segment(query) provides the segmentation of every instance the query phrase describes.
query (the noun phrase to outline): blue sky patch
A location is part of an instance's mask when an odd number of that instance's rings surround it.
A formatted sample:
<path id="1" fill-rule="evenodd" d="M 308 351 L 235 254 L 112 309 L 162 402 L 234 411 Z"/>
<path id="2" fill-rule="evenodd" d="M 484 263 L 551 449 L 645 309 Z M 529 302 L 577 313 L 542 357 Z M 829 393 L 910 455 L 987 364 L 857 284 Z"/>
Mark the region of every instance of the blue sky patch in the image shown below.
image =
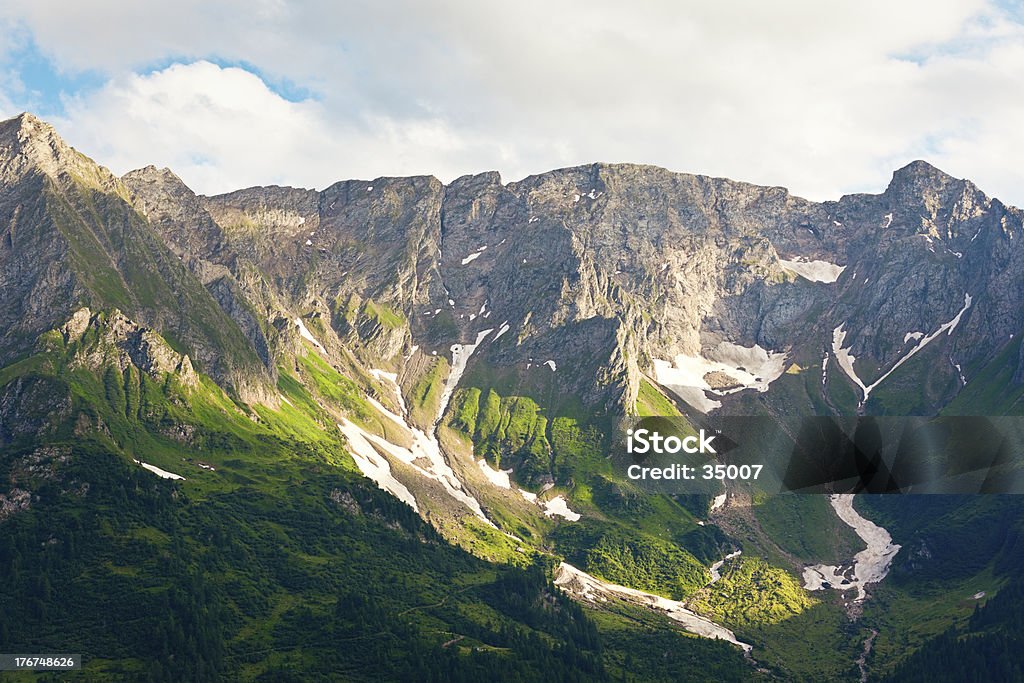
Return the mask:
<path id="1" fill-rule="evenodd" d="M 98 71 L 84 71 L 75 73 L 57 68 L 53 61 L 40 50 L 29 34 L 19 36 L 18 46 L 4 54 L 4 69 L 11 77 L 4 85 L 8 88 L 7 96 L 19 109 L 31 111 L 43 117 L 64 114 L 64 106 L 62 98 L 98 88 L 106 81 L 106 76 Z"/>

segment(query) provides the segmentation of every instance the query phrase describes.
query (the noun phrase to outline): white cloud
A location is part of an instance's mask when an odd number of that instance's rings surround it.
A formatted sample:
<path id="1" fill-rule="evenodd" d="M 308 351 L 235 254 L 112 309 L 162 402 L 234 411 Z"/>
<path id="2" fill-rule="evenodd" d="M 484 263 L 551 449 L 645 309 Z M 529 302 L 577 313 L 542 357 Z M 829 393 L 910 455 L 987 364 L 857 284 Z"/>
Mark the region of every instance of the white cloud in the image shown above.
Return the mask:
<path id="1" fill-rule="evenodd" d="M 100 69 L 112 76 L 109 85 L 69 103 L 66 126 L 72 141 L 108 164 L 167 163 L 200 189 L 219 190 L 252 183 L 284 182 L 320 186 L 341 178 L 429 172 L 448 180 L 460 174 L 498 168 L 507 180 L 561 166 L 598 161 L 630 161 L 790 187 L 796 193 L 822 200 L 846 191 L 881 190 L 894 168 L 923 157 L 1011 202 L 1024 203 L 1024 177 L 1012 160 L 1024 154 L 1019 122 L 1024 112 L 1024 29 L 983 0 L 748 3 L 737 0 L 715 3 L 522 2 L 498 11 L 493 4 L 469 2 L 348 4 L 327 2 L 117 2 L 69 3 L 11 0 L 1 12 L 30 28 L 38 45 L 63 69 Z M 287 82 L 309 90 L 316 98 L 288 103 L 251 74 L 193 61 L 210 57 L 255 65 L 272 86 Z M 170 57 L 186 64 L 146 76 L 131 73 Z"/>
<path id="2" fill-rule="evenodd" d="M 119 174 L 150 163 L 170 167 L 198 192 L 213 193 L 259 184 L 287 184 L 320 188 L 334 180 L 350 177 L 371 177 L 391 171 L 410 174 L 429 172 L 431 158 L 442 160 L 459 147 L 459 140 L 439 122 L 427 121 L 399 124 L 383 116 L 364 129 L 333 119 L 320 103 L 310 100 L 292 103 L 270 90 L 260 78 L 240 68 L 225 68 L 202 61 L 186 65 L 174 65 L 146 76 L 132 75 L 115 79 L 99 90 L 65 101 L 66 116 L 54 123 L 68 141 Z"/>

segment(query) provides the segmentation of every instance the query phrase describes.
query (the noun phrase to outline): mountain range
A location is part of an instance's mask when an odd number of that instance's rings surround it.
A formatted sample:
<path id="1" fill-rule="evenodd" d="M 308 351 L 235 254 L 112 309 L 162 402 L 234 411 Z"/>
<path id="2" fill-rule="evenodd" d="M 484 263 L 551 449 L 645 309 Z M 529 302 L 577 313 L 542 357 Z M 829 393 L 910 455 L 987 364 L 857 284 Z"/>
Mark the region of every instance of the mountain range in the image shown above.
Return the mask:
<path id="1" fill-rule="evenodd" d="M 341 181 L 322 190 L 262 186 L 211 197 L 197 195 L 170 170 L 149 166 L 118 177 L 67 145 L 51 126 L 27 113 L 0 124 L 0 567 L 11 578 L 0 592 L 0 651 L 81 651 L 90 680 L 530 679 L 601 680 L 897 680 L 927 669 L 913 659 L 947 641 L 1003 648 L 997 664 L 1011 668 L 1015 642 L 1024 508 L 1011 496 L 858 496 L 848 509 L 824 496 L 768 496 L 738 484 L 714 496 L 653 494 L 629 481 L 610 459 L 609 425 L 623 416 L 853 416 L 1020 415 L 1024 393 L 1024 213 L 919 160 L 897 170 L 885 192 L 811 203 L 784 190 L 630 164 L 591 164 L 504 183 L 496 172 L 465 176 L 446 185 L 432 176 Z M 856 580 L 869 552 L 884 547 L 880 576 Z M 811 585 L 808 570 L 835 566 L 843 585 Z"/>

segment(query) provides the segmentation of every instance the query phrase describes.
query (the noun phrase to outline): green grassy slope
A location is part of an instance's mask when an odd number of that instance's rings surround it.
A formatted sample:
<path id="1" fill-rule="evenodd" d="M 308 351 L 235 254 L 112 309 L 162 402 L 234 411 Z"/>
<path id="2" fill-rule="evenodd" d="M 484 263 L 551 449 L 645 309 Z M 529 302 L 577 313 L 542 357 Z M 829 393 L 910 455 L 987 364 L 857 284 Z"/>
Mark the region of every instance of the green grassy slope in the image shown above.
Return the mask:
<path id="1" fill-rule="evenodd" d="M 31 504 L 0 521 L 0 651 L 81 651 L 87 668 L 72 680 L 482 680 L 609 680 L 632 657 L 651 648 L 670 648 L 670 658 L 632 661 L 628 672 L 647 680 L 702 680 L 704 670 L 691 665 L 703 659 L 727 680 L 743 680 L 754 674 L 735 648 L 709 645 L 675 632 L 635 631 L 621 620 L 598 624 L 548 583 L 546 567 L 523 569 L 484 562 L 450 545 L 416 515 L 356 473 L 333 424 L 303 382 L 312 382 L 316 392 L 350 398 L 347 385 L 311 360 L 299 378 L 282 373 L 281 390 L 291 403 L 252 411 L 235 403 L 206 376 L 191 386 L 173 374 L 155 378 L 132 367 L 90 369 L 75 361 L 94 340 L 86 338 L 65 348 L 53 338 L 47 350 L 2 372 L 4 394 L 18 383 L 46 382 L 69 398 L 71 409 L 44 416 L 44 436 L 18 437 L 0 450 L 0 492 L 31 491 Z M 185 477 L 184 482 L 162 479 L 132 463 L 134 458 Z"/>

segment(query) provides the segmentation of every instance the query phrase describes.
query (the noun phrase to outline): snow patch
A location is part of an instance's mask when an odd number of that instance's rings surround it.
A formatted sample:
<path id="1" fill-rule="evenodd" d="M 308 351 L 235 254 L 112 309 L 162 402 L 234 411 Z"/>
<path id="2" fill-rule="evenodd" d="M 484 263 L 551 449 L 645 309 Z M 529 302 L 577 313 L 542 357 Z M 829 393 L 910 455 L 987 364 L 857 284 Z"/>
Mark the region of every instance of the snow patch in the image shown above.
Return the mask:
<path id="1" fill-rule="evenodd" d="M 560 495 L 544 503 L 544 514 L 550 517 L 559 516 L 564 518 L 569 521 L 574 522 L 580 519 L 581 515 L 575 512 L 570 509 L 564 496 Z"/>
<path id="2" fill-rule="evenodd" d="M 706 352 L 709 357 L 678 355 L 672 363 L 658 359 L 653 360 L 656 380 L 692 406 L 705 413 L 720 407 L 721 403 L 708 395 L 724 396 L 746 389 L 754 389 L 762 393 L 767 391 L 770 384 L 781 376 L 785 369 L 786 353 L 767 351 L 758 345 L 749 348 L 723 341 L 716 347 Z M 735 385 L 720 389 L 712 388 L 705 378 L 711 372 L 722 373 L 732 380 Z"/>
<path id="3" fill-rule="evenodd" d="M 870 391 L 857 375 L 853 368 L 853 364 L 856 359 L 853 355 L 849 353 L 849 348 L 841 348 L 848 334 L 844 329 L 845 323 L 833 329 L 833 333 L 832 348 L 841 368 L 845 373 L 855 384 L 861 388 L 863 396 L 862 404 L 866 401 Z"/>
<path id="4" fill-rule="evenodd" d="M 511 489 L 512 487 L 510 479 L 511 469 L 507 470 L 496 470 L 490 467 L 485 459 L 479 459 L 478 463 L 482 471 L 489 481 L 496 486 L 506 489 Z"/>
<path id="5" fill-rule="evenodd" d="M 463 485 L 445 459 L 436 437 L 428 435 L 421 430 L 407 424 L 403 418 L 389 411 L 371 398 L 367 398 L 377 410 L 410 433 L 413 441 L 409 447 L 399 446 L 365 430 L 347 420 L 339 426 L 352 445 L 363 459 L 363 463 L 356 462 L 363 473 L 376 481 L 378 485 L 404 500 L 402 490 L 409 491 L 391 475 L 387 460 L 379 454 L 378 450 L 407 465 L 422 476 L 439 482 L 447 494 L 464 505 L 477 517 L 495 529 L 494 525 L 485 515 L 478 501 L 466 491 Z M 395 487 L 396 482 L 401 488 Z"/>
<path id="6" fill-rule="evenodd" d="M 492 341 L 492 343 L 495 341 L 508 331 L 510 328 L 507 320 L 501 324 L 501 325 L 497 333 Z"/>
<path id="7" fill-rule="evenodd" d="M 820 260 L 806 261 L 798 259 L 793 260 L 779 259 L 779 263 L 784 269 L 789 270 L 806 279 L 813 282 L 835 283 L 846 267 Z"/>
<path id="8" fill-rule="evenodd" d="M 957 371 L 962 384 L 964 386 L 967 384 L 967 380 L 965 376 L 959 363 L 955 363 L 951 356 L 950 361 L 953 366 Z"/>
<path id="9" fill-rule="evenodd" d="M 718 495 L 714 498 L 710 507 L 710 511 L 714 511 L 720 508 L 724 507 L 727 499 L 727 492 L 722 492 L 724 493 Z"/>
<path id="10" fill-rule="evenodd" d="M 153 465 L 137 460 L 133 460 L 143 468 L 151 472 L 164 479 L 177 480 L 185 480 L 184 477 L 164 470 Z"/>
<path id="11" fill-rule="evenodd" d="M 408 412 L 401 389 L 398 383 L 398 377 L 397 373 L 388 372 L 378 369 L 370 369 L 370 374 L 378 380 L 385 381 L 391 385 L 395 393 L 401 410 L 403 415 L 407 415 Z M 410 356 L 419 348 L 414 346 L 411 351 Z"/>
<path id="12" fill-rule="evenodd" d="M 903 343 L 906 344 L 911 340 L 920 340 L 924 336 L 923 332 L 910 332 L 905 334 L 904 338 Z"/>
<path id="13" fill-rule="evenodd" d="M 554 372 L 555 372 L 557 368 L 556 363 L 554 360 L 547 360 L 544 364 L 550 367 L 550 369 Z"/>
<path id="14" fill-rule="evenodd" d="M 724 565 L 726 561 L 733 559 L 742 554 L 742 550 L 738 550 L 726 555 L 723 559 L 716 562 L 710 567 L 711 580 L 708 585 L 716 583 L 721 577 L 720 570 Z"/>
<path id="15" fill-rule="evenodd" d="M 752 650 L 752 646 L 737 640 L 733 632 L 685 608 L 683 603 L 634 589 L 602 581 L 563 561 L 557 569 L 554 583 L 567 592 L 592 602 L 605 601 L 610 597 L 619 597 L 653 610 L 666 613 L 668 617 L 680 623 L 687 631 L 706 638 L 725 640 L 738 646 L 748 653 Z"/>
<path id="16" fill-rule="evenodd" d="M 378 369 L 370 369 L 369 374 L 379 380 L 385 380 L 394 384 L 397 384 L 398 374 Z"/>
<path id="17" fill-rule="evenodd" d="M 324 347 L 309 331 L 304 324 L 301 318 L 296 318 L 294 321 L 302 337 L 314 344 L 322 353 L 326 352 Z"/>
<path id="18" fill-rule="evenodd" d="M 367 438 L 368 434 L 347 419 L 337 425 L 348 441 L 350 454 L 363 475 L 371 479 L 381 488 L 408 505 L 415 511 L 419 512 L 414 495 L 400 482 L 392 475 L 390 466 L 387 460 L 379 454 Z"/>
<path id="19" fill-rule="evenodd" d="M 882 228 L 888 228 L 892 224 L 893 218 L 893 213 L 889 213 L 884 216 L 885 222 L 882 226 Z"/>
<path id="20" fill-rule="evenodd" d="M 454 391 L 467 365 L 469 358 L 484 339 L 493 329 L 489 328 L 478 333 L 475 342 L 471 344 L 453 344 L 450 348 L 452 355 L 452 367 L 443 389 L 439 409 L 434 421 L 435 426 L 440 423 L 446 409 Z"/>
<path id="21" fill-rule="evenodd" d="M 488 248 L 484 245 L 466 257 L 462 259 L 461 264 L 465 265 L 471 262 L 477 258 Z"/>
<path id="22" fill-rule="evenodd" d="M 803 571 L 804 588 L 811 591 L 832 588 L 845 591 L 855 587 L 858 593 L 856 601 L 863 601 L 866 597 L 865 585 L 881 582 L 887 574 L 892 561 L 902 546 L 892 543 L 891 535 L 883 528 L 864 518 L 853 507 L 854 494 L 832 494 L 830 498 L 831 505 L 839 518 L 854 530 L 857 535 L 866 543 L 866 548 L 855 555 L 850 564 L 837 566 L 825 565 L 808 566 Z"/>
<path id="23" fill-rule="evenodd" d="M 958 325 L 963 315 L 970 307 L 972 303 L 972 296 L 965 292 L 964 299 L 964 305 L 956 315 L 949 321 L 940 326 L 936 331 L 918 340 L 914 347 L 898 360 L 892 367 L 868 387 L 856 374 L 853 368 L 855 357 L 849 353 L 849 348 L 842 349 L 847 333 L 843 330 L 845 323 L 834 329 L 832 347 L 842 368 L 849 378 L 861 388 L 863 397 L 859 404 L 863 406 L 867 401 L 871 391 L 903 364 L 945 331 L 949 337 Z M 904 344 L 909 340 L 905 337 Z"/>

